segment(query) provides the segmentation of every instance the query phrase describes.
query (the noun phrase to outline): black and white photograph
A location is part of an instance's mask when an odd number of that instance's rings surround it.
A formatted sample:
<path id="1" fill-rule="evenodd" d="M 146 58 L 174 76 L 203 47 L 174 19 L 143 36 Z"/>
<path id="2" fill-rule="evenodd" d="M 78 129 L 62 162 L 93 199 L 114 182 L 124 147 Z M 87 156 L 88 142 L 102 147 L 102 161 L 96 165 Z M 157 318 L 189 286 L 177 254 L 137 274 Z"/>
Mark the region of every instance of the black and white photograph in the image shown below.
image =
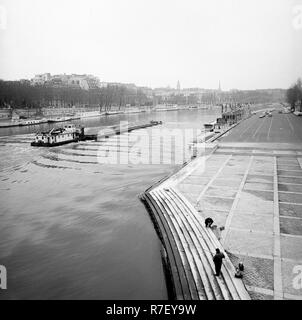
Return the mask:
<path id="1" fill-rule="evenodd" d="M 109 301 L 102 313 L 114 320 L 120 317 L 154 319 L 160 315 L 195 316 L 205 300 L 249 300 L 248 304 L 261 300 L 302 300 L 302 0 L 0 0 L 0 300 L 90 300 Z"/>

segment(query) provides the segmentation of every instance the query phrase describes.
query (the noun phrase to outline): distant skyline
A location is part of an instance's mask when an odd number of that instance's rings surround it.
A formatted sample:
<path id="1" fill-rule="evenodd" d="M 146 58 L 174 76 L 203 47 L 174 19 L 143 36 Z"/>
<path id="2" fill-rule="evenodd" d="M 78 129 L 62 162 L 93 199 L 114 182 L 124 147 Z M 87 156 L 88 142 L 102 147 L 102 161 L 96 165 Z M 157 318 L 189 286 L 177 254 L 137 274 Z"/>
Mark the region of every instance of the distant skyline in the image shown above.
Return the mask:
<path id="1" fill-rule="evenodd" d="M 97 75 L 103 82 L 113 82 L 134 83 L 139 86 L 176 88 L 178 79 L 182 88 L 196 87 L 217 89 L 220 81 L 222 90 L 245 89 L 288 88 L 297 78 L 302 76 L 302 29 L 295 29 L 293 25 L 293 9 L 302 0 L 149 0 L 87 0 L 83 1 L 71 0 L 0 0 L 1 13 L 6 12 L 5 24 L 0 21 L 0 78 L 7 80 L 16 80 L 24 78 L 31 78 L 36 74 L 49 72 L 53 74 L 72 73 Z"/>

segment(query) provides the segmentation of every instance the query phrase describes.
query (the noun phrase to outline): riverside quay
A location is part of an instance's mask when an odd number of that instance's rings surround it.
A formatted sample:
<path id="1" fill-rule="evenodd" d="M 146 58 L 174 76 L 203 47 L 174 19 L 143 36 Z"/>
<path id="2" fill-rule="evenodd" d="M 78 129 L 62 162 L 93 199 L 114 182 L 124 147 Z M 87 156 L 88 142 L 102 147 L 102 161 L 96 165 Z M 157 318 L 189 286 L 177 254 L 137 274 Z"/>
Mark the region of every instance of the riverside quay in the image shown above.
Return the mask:
<path id="1" fill-rule="evenodd" d="M 302 118 L 282 110 L 281 106 L 273 110 L 266 111 L 266 116 L 262 116 L 263 111 L 254 114 L 240 122 L 211 142 L 205 144 L 205 152 L 186 165 L 178 172 L 148 189 L 141 197 L 151 215 L 163 245 L 163 254 L 167 270 L 171 278 L 171 294 L 180 299 L 302 299 L 301 277 L 302 263 Z M 212 259 L 217 247 L 224 255 L 220 277 L 215 276 L 215 264 Z M 208 219 L 211 223 L 210 227 L 205 226 Z"/>

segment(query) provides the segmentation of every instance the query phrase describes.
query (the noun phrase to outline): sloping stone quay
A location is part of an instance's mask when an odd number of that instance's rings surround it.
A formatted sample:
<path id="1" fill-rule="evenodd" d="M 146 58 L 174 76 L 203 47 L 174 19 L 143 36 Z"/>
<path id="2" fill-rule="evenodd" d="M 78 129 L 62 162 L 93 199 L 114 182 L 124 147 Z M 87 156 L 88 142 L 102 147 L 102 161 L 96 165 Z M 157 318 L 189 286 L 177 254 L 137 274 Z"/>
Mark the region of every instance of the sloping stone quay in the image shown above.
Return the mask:
<path id="1" fill-rule="evenodd" d="M 163 246 L 163 256 L 169 280 L 170 296 L 176 299 L 207 299 L 211 300 L 222 299 L 231 300 L 266 299 L 302 299 L 302 289 L 299 280 L 299 267 L 302 267 L 302 118 L 291 114 L 280 114 L 277 109 L 271 117 L 260 118 L 257 114 L 240 123 L 217 140 L 206 145 L 206 152 L 182 167 L 179 171 L 148 189 L 141 197 L 151 216 Z M 220 278 L 215 276 L 213 258 L 217 247 L 226 255 Z M 242 261 L 244 265 L 243 280 L 235 278 L 235 267 Z M 210 216 L 214 221 L 214 228 L 205 228 L 204 220 Z"/>

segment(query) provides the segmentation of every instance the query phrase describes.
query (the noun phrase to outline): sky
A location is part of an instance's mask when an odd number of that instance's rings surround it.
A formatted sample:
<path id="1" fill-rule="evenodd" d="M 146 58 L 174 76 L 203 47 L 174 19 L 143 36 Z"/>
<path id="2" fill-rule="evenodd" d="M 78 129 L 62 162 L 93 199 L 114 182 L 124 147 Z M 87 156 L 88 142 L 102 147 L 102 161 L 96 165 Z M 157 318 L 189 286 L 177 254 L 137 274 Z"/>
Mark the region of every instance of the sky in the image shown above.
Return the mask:
<path id="1" fill-rule="evenodd" d="M 31 78 L 36 74 L 49 72 L 53 74 L 67 73 L 93 74 L 99 77 L 101 81 L 132 83 L 142 86 L 157 87 L 176 86 L 178 79 L 182 87 L 218 88 L 219 79 L 223 90 L 235 89 L 288 88 L 298 77 L 302 77 L 302 28 L 294 24 L 294 20 L 297 16 L 302 0 L 81 0 L 0 0 L 0 78 L 7 80 L 16 80 L 22 78 Z"/>

